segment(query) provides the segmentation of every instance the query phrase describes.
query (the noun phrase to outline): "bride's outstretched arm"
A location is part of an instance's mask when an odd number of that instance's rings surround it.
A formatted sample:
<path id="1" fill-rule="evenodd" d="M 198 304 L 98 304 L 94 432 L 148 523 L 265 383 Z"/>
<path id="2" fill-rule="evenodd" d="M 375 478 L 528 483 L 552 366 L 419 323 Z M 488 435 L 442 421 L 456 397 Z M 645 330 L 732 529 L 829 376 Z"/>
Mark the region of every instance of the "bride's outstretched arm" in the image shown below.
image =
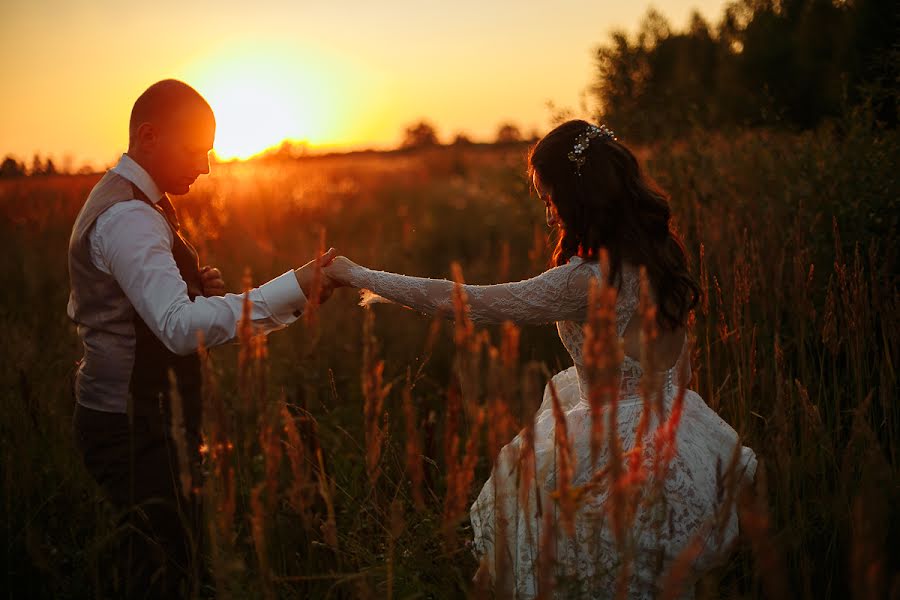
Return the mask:
<path id="1" fill-rule="evenodd" d="M 472 320 L 476 322 L 489 323 L 508 321 L 526 324 L 538 324 L 564 320 L 584 320 L 587 304 L 587 292 L 590 278 L 597 275 L 588 265 L 571 263 L 547 271 L 533 278 L 517 282 L 488 285 L 464 285 Z M 328 276 L 344 284 L 370 290 L 387 299 L 427 314 L 453 317 L 453 282 L 448 280 L 423 278 L 372 270 L 356 264 L 344 257 L 338 257 L 326 270 Z"/>

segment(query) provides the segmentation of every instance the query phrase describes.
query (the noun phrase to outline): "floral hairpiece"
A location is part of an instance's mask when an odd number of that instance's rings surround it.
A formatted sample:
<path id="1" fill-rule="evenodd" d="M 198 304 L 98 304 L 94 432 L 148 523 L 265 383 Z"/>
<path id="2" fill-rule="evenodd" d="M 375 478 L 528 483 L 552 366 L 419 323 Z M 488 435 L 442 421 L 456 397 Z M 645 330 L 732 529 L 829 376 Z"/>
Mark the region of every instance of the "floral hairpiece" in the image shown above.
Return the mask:
<path id="1" fill-rule="evenodd" d="M 575 142 L 573 150 L 568 155 L 569 160 L 575 163 L 576 167 L 576 171 L 579 176 L 581 175 L 580 170 L 586 159 L 584 153 L 588 148 L 591 140 L 598 137 L 604 137 L 613 140 L 617 139 L 614 133 L 604 125 L 599 126 L 589 125 L 585 131 L 577 136 Z"/>

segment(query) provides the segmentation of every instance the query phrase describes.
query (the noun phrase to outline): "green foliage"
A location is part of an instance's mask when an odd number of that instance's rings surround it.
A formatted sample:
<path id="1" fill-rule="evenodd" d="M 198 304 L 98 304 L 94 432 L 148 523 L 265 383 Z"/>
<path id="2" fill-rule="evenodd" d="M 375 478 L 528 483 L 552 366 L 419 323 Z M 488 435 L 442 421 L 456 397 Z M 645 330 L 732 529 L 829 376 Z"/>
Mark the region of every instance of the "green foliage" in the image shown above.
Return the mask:
<path id="1" fill-rule="evenodd" d="M 828 118 L 838 117 L 867 98 L 877 97 L 877 118 L 896 125 L 898 76 L 895 44 L 898 11 L 892 3 L 881 0 L 860 0 L 848 3 L 829 0 L 794 0 L 783 3 L 742 0 L 728 4 L 716 28 L 712 28 L 695 12 L 687 31 L 673 32 L 660 14 L 651 8 L 633 39 L 621 31 L 613 33 L 610 40 L 598 48 L 595 93 L 602 119 L 616 131 L 628 132 L 628 139 L 648 142 L 667 136 L 680 136 L 695 128 L 721 128 L 762 125 L 793 129 L 810 129 Z"/>

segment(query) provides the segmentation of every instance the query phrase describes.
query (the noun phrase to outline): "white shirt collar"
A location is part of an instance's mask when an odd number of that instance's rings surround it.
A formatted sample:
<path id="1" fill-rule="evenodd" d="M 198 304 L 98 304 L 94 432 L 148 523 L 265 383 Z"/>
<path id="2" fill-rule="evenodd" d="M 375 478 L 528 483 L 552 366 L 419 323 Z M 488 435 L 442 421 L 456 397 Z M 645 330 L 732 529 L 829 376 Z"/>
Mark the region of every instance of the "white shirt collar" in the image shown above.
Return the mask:
<path id="1" fill-rule="evenodd" d="M 123 154 L 116 166 L 112 168 L 114 172 L 128 180 L 138 187 L 152 202 L 156 203 L 162 198 L 163 194 L 147 171 L 127 154 Z"/>

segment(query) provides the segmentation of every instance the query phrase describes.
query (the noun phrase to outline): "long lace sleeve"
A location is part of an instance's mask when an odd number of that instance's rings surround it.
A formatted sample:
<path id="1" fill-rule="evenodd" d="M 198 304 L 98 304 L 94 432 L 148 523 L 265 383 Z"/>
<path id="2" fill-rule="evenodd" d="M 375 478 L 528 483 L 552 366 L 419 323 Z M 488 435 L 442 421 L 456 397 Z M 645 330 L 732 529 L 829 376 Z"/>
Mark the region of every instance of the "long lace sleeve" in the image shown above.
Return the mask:
<path id="1" fill-rule="evenodd" d="M 567 264 L 549 270 L 533 278 L 517 282 L 489 285 L 463 285 L 470 308 L 469 318 L 478 323 L 499 323 L 507 320 L 523 324 L 541 324 L 559 321 L 582 321 L 586 314 L 589 279 L 599 276 L 594 266 L 574 260 Z M 358 266 L 351 269 L 349 278 L 351 284 L 362 289 L 368 289 L 391 301 L 430 315 L 453 316 L 452 292 L 455 284 L 449 280 L 415 277 L 373 270 Z"/>

